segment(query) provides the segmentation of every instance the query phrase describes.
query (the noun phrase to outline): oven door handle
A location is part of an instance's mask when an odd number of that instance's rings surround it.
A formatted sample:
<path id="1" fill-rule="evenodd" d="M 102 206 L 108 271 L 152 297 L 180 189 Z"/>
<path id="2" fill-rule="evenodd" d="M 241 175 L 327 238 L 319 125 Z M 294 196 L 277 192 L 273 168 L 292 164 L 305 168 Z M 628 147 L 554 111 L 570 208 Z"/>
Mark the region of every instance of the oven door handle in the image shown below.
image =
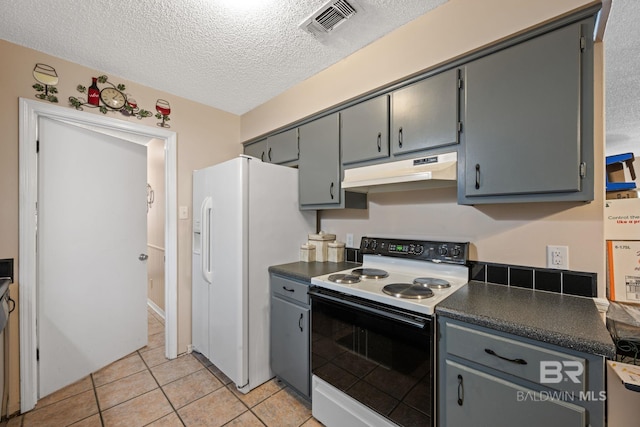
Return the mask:
<path id="1" fill-rule="evenodd" d="M 390 319 L 417 328 L 424 329 L 429 322 L 428 319 L 417 317 L 410 317 L 369 306 L 362 305 L 352 301 L 347 298 L 343 298 L 327 295 L 312 288 L 308 290 L 309 296 L 322 300 L 330 301 L 334 303 L 347 306 L 358 310 Z"/>

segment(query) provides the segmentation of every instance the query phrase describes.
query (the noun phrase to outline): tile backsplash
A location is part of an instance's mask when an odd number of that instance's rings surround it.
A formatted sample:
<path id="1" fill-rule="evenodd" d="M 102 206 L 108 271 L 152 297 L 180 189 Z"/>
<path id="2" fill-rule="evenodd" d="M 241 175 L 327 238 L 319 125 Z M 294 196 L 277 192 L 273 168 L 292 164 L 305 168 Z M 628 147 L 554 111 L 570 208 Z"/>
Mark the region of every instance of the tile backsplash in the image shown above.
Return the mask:
<path id="1" fill-rule="evenodd" d="M 597 274 L 595 273 L 540 268 L 471 261 L 470 267 L 471 280 L 516 287 L 540 290 L 573 295 L 587 297 L 597 297 Z"/>
<path id="2" fill-rule="evenodd" d="M 360 248 L 353 248 L 347 247 L 345 253 L 345 261 L 356 262 L 362 263 L 362 255 L 359 249 Z"/>
<path id="3" fill-rule="evenodd" d="M 0 259 L 0 277 L 8 277 L 10 278 L 12 283 L 14 280 L 14 260 L 12 259 Z"/>

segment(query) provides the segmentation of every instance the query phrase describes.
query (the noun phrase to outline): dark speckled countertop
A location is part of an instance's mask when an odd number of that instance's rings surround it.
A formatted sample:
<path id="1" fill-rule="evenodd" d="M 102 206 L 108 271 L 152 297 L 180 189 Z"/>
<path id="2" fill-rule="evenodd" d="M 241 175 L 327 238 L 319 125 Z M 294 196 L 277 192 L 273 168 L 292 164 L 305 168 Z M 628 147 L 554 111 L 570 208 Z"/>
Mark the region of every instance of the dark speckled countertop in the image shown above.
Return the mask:
<path id="1" fill-rule="evenodd" d="M 615 346 L 596 306 L 592 299 L 504 286 L 472 281 L 466 286 L 447 298 L 436 307 L 436 314 L 485 327 L 586 353 L 614 358 L 616 353 Z"/>
<path id="2" fill-rule="evenodd" d="M 269 272 L 304 281 L 311 282 L 310 278 L 344 270 L 357 268 L 361 266 L 361 264 L 353 262 L 342 262 L 338 263 L 334 262 L 313 262 L 309 263 L 305 262 L 295 262 L 291 263 L 273 266 L 269 267 Z"/>

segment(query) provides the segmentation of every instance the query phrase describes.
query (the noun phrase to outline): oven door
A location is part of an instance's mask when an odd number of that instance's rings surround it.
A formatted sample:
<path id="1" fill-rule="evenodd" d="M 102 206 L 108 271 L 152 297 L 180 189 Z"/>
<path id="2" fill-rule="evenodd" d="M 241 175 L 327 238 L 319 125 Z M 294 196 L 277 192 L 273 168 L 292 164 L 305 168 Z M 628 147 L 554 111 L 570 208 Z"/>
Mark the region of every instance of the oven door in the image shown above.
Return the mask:
<path id="1" fill-rule="evenodd" d="M 399 425 L 404 426 L 431 426 L 431 411 L 433 399 L 433 376 L 432 369 L 433 339 L 433 326 L 430 316 L 410 312 L 320 287 L 314 286 L 309 291 L 312 307 L 312 372 L 316 376 Z"/>

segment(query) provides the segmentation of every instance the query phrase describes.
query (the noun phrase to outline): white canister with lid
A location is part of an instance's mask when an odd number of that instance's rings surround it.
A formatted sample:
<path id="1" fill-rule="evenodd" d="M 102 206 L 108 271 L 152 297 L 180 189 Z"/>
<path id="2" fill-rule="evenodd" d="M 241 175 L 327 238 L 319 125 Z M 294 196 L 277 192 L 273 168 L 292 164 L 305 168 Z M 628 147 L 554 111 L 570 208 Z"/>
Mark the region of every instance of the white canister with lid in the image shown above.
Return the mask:
<path id="1" fill-rule="evenodd" d="M 317 234 L 309 234 L 308 236 L 309 244 L 312 244 L 316 246 L 316 262 L 324 262 L 328 261 L 328 243 L 336 239 L 336 234 L 328 234 L 321 231 Z"/>
<path id="2" fill-rule="evenodd" d="M 307 262 L 315 262 L 316 260 L 316 249 L 315 245 L 311 244 L 303 244 L 300 248 L 300 261 Z"/>
<path id="3" fill-rule="evenodd" d="M 328 262 L 343 262 L 345 253 L 345 243 L 336 241 L 328 243 Z"/>

